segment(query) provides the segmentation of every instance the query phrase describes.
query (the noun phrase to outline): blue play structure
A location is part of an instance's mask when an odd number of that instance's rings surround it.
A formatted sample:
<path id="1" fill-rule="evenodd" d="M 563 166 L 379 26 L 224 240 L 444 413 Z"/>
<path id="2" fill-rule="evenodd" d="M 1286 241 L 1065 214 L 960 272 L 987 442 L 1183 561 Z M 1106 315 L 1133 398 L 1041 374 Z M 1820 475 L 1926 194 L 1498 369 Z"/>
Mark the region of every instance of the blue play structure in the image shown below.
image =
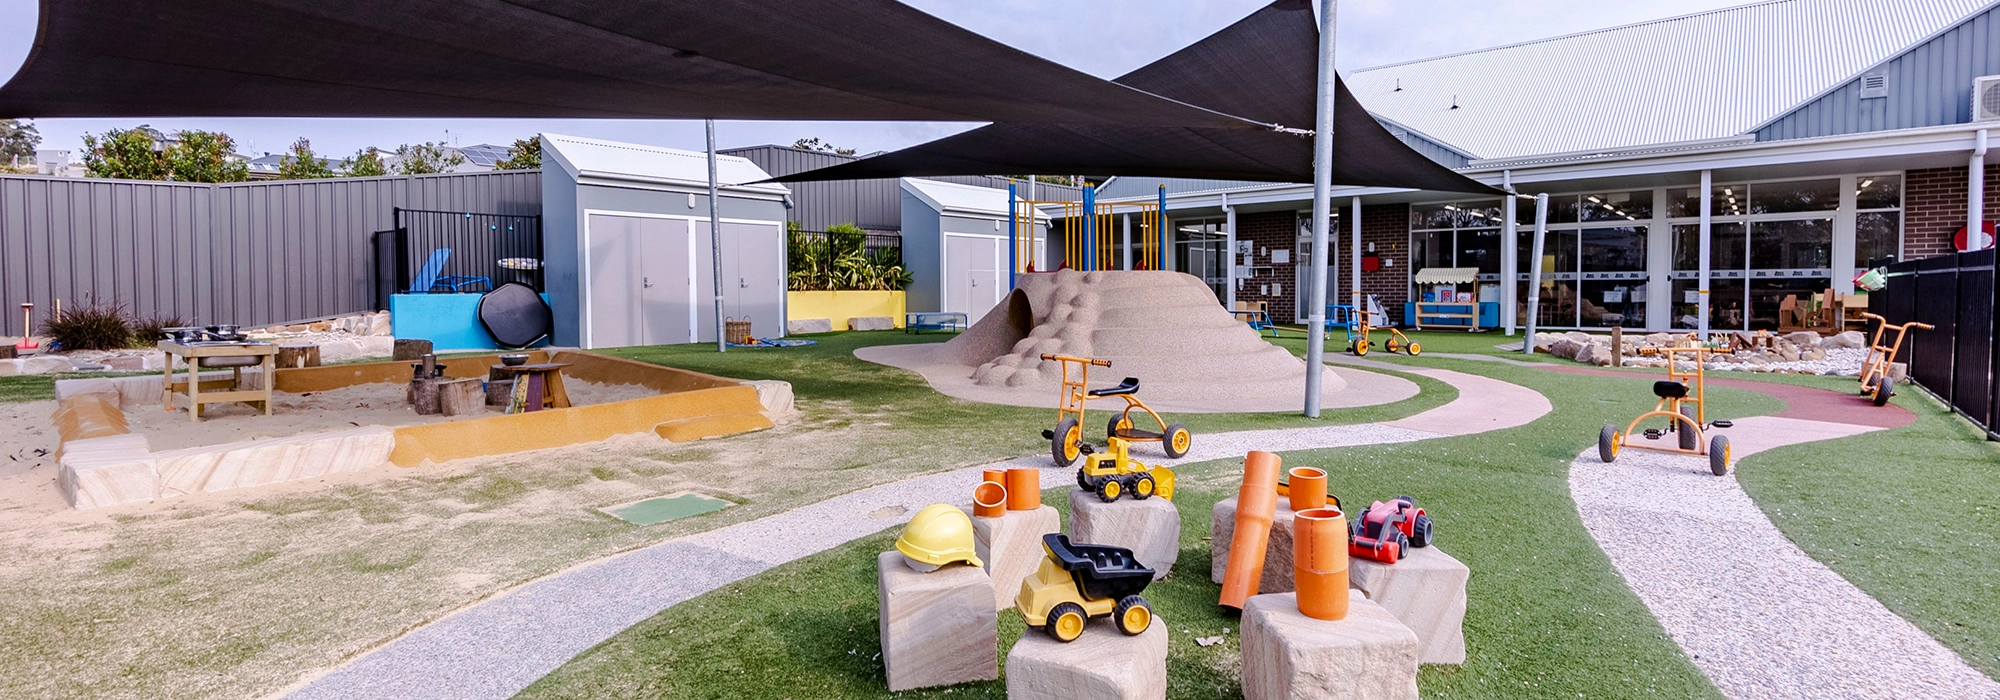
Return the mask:
<path id="1" fill-rule="evenodd" d="M 478 310 L 482 295 L 473 293 L 457 294 L 399 294 L 391 296 L 389 305 L 393 334 L 398 338 L 412 338 L 430 340 L 437 351 L 497 349 L 501 346 L 479 321 Z M 548 295 L 541 294 L 545 303 Z"/>
<path id="2" fill-rule="evenodd" d="M 409 293 L 418 294 L 435 292 L 442 288 L 454 293 L 466 292 L 466 287 L 483 284 L 485 288 L 471 291 L 489 291 L 494 287 L 490 278 L 482 276 L 454 276 L 441 274 L 452 253 L 451 248 L 438 248 L 430 255 L 413 280 Z"/>

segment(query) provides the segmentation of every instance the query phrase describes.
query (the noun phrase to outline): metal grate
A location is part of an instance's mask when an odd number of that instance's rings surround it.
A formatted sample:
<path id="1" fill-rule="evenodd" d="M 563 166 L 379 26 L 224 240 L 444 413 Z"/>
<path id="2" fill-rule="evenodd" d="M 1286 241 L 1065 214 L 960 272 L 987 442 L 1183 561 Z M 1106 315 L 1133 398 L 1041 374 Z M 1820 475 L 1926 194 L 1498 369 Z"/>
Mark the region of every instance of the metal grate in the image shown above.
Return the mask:
<path id="1" fill-rule="evenodd" d="M 506 282 L 518 282 L 542 291 L 543 242 L 540 216 L 533 216 L 404 209 L 393 209 L 395 229 L 377 232 L 372 236 L 376 261 L 376 292 L 378 308 L 387 308 L 388 295 L 401 293 L 484 292 Z M 451 250 L 437 276 L 452 278 L 456 285 L 434 284 L 425 290 L 413 288 L 420 271 L 438 250 Z"/>

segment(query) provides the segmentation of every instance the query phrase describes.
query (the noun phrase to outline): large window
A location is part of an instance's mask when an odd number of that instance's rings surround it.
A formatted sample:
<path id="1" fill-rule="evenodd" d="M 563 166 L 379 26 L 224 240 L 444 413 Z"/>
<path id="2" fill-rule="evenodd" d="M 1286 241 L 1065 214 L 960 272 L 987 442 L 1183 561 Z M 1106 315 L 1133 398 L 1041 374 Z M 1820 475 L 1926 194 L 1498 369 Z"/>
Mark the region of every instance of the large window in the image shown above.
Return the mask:
<path id="1" fill-rule="evenodd" d="M 1477 268 L 1480 287 L 1498 283 L 1502 251 L 1500 230 L 1502 210 L 1499 201 L 1481 201 L 1412 206 L 1411 229 L 1411 275 L 1431 267 L 1460 268 Z M 1417 290 L 1416 300 L 1429 290 Z"/>
<path id="2" fill-rule="evenodd" d="M 1541 288 L 1537 296 L 1537 323 L 1549 327 L 1643 327 L 1646 316 L 1646 241 L 1649 224 L 1654 217 L 1653 191 L 1639 190 L 1553 196 L 1549 197 L 1549 230 L 1544 241 Z M 1533 205 L 1517 206 L 1517 222 L 1522 225 L 1523 235 L 1517 262 L 1517 322 L 1525 324 L 1531 265 Z"/>
<path id="3" fill-rule="evenodd" d="M 1787 304 L 1809 305 L 1813 296 L 1833 287 L 1835 228 L 1841 202 L 1840 178 L 1790 181 L 1715 184 L 1711 191 L 1711 283 L 1709 328 L 1717 330 L 1765 330 L 1778 328 L 1780 311 Z M 1891 253 L 1900 247 L 1900 176 L 1893 175 L 1856 177 L 1855 263 Z M 1669 189 L 1670 214 L 1679 220 L 1674 225 L 1673 326 L 1685 329 L 1698 327 L 1699 188 Z"/>
<path id="4" fill-rule="evenodd" d="M 1224 249 L 1226 245 L 1226 221 L 1222 219 L 1176 219 L 1171 221 L 1174 230 L 1173 251 L 1174 269 L 1200 278 L 1211 288 L 1219 300 L 1224 298 L 1229 256 Z"/>
<path id="5" fill-rule="evenodd" d="M 1854 266 L 1857 270 L 1867 268 L 1874 262 L 1888 256 L 1900 254 L 1902 223 L 1902 192 L 1900 175 L 1864 176 L 1857 179 Z"/>

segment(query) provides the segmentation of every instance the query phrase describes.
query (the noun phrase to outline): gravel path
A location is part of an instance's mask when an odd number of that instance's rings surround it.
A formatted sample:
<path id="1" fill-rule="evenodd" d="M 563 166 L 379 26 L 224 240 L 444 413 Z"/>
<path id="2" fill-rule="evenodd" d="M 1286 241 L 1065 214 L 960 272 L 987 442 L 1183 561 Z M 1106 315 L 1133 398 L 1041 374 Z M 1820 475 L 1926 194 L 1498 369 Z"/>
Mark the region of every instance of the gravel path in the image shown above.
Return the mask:
<path id="1" fill-rule="evenodd" d="M 1043 484 L 1067 483 L 1071 471 L 1052 468 L 1045 457 L 1038 455 L 924 476 L 857 491 L 788 512 L 666 542 L 586 564 L 534 581 L 417 629 L 323 675 L 312 678 L 279 695 L 300 700 L 380 698 L 497 699 L 509 697 L 587 649 L 673 605 L 773 567 L 897 526 L 909 513 L 934 502 L 965 502 L 982 468 L 1041 467 Z M 1285 451 L 1408 442 L 1461 433 L 1462 427 L 1434 432 L 1382 423 L 1200 434 L 1183 462 L 1239 457 L 1250 450 Z M 1445 370 L 1411 370 L 1451 383 L 1461 391 L 1458 400 L 1395 423 L 1404 426 L 1449 426 L 1461 424 L 1467 402 L 1484 403 L 1493 393 L 1517 407 L 1503 421 L 1484 425 L 1489 430 L 1529 423 L 1549 411 L 1546 398 L 1525 387 Z"/>
<path id="2" fill-rule="evenodd" d="M 1614 464 L 1601 463 L 1594 446 L 1572 463 L 1568 481 L 1584 523 L 1630 586 L 1699 668 L 1730 698 L 2000 698 L 2000 685 L 1794 545 L 1764 515 L 1731 476 L 1709 475 L 1705 458 L 1624 449 Z M 1873 426 L 1768 416 L 1740 419 L 1728 430 L 1735 459 L 1779 446 L 1850 436 L 1881 429 Z"/>

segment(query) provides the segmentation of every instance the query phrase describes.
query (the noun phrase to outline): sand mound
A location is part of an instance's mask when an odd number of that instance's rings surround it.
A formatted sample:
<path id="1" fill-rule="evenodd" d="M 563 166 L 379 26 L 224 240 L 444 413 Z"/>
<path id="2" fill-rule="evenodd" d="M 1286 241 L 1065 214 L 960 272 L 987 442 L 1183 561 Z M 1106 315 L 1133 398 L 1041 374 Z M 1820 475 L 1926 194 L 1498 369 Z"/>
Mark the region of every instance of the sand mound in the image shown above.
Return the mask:
<path id="1" fill-rule="evenodd" d="M 1224 309 L 1201 279 L 1183 273 L 1164 271 L 1066 271 L 1024 275 L 1006 301 L 942 349 L 937 359 L 971 367 L 975 385 L 996 388 L 1032 388 L 1053 392 L 1062 375 L 1061 363 L 1039 359 L 1041 354 L 1059 354 L 1110 360 L 1113 366 L 1093 372 L 1092 385 L 1109 385 L 1126 376 L 1140 378 L 1143 396 L 1172 400 L 1200 400 L 1256 392 L 1301 393 L 1306 366 L 1302 360 L 1271 344 Z M 1325 389 L 1340 389 L 1344 380 L 1327 372 Z"/>

